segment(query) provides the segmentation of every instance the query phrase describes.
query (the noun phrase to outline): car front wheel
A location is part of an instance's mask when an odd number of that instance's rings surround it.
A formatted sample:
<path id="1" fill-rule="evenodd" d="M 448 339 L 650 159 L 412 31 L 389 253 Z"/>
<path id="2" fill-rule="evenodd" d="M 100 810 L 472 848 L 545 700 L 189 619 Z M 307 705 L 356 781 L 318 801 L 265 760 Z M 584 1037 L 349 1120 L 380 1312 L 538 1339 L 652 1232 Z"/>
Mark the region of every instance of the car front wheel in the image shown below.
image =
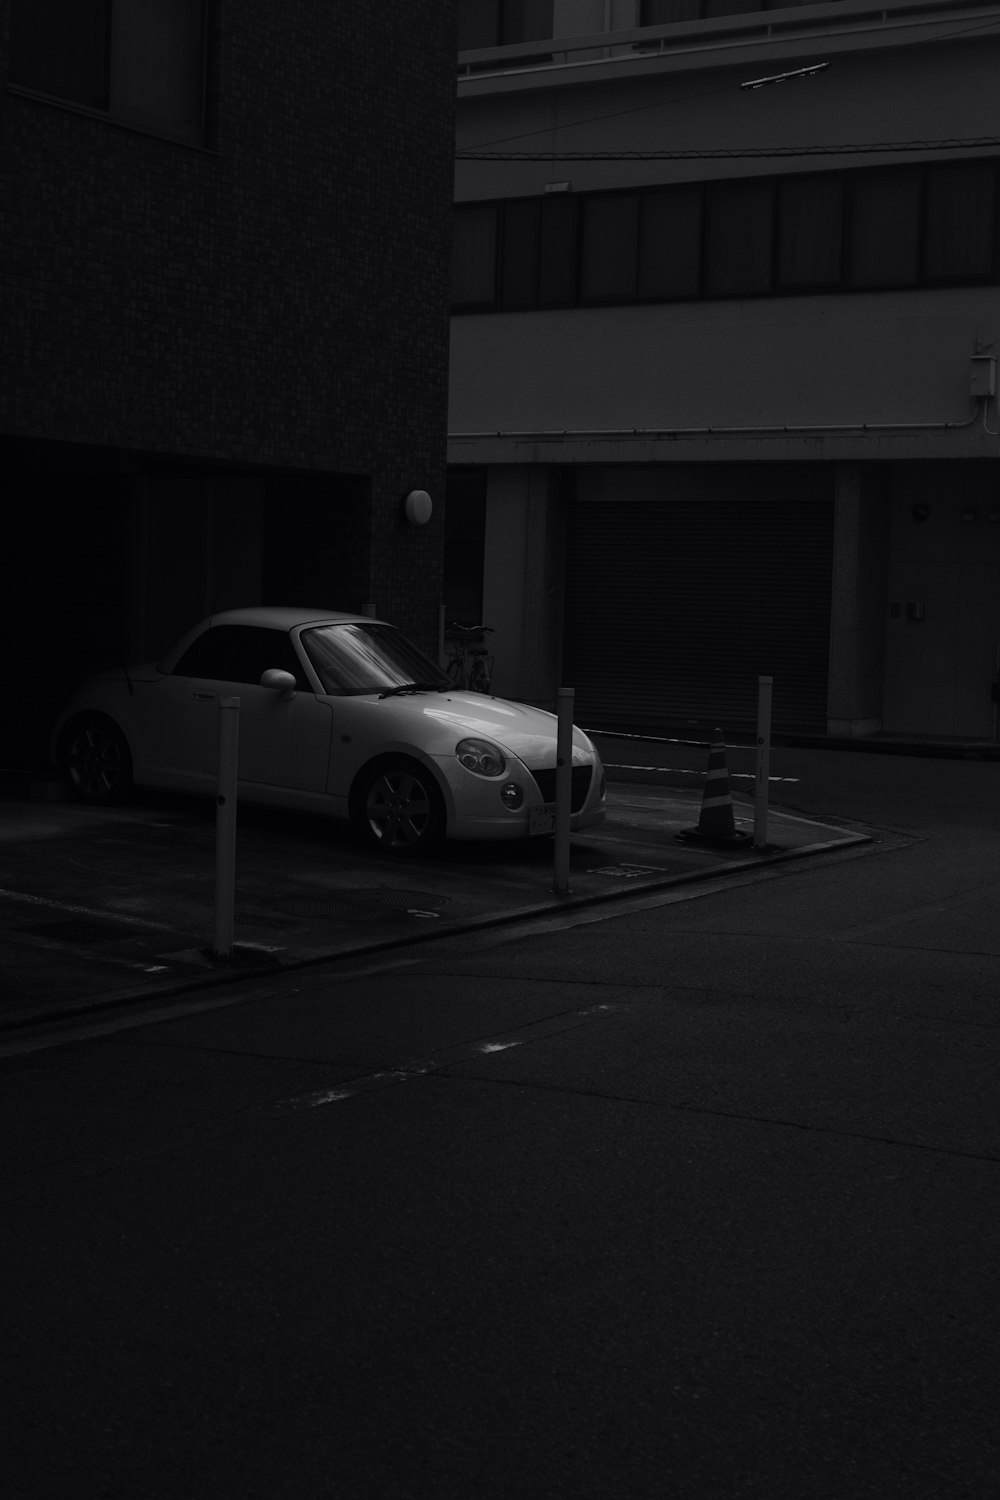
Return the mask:
<path id="1" fill-rule="evenodd" d="M 382 763 L 371 771 L 361 785 L 355 800 L 355 821 L 369 844 L 395 856 L 415 855 L 433 847 L 442 839 L 445 829 L 445 812 L 441 794 L 430 773 L 413 762 L 393 761 Z"/>
<path id="2" fill-rule="evenodd" d="M 95 805 L 109 805 L 124 801 L 132 789 L 132 764 L 128 745 L 122 733 L 112 721 L 97 714 L 76 719 L 68 728 L 63 737 L 60 761 L 68 776 L 75 795 L 84 802 Z"/>

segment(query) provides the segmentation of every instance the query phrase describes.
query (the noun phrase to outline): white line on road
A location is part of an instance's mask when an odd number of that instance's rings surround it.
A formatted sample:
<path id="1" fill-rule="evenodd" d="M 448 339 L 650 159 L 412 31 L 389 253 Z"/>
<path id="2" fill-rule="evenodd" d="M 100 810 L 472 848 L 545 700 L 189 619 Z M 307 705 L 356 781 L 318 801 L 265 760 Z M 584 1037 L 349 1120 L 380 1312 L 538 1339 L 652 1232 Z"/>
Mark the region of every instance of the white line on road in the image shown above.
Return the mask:
<path id="1" fill-rule="evenodd" d="M 4 899 L 80 916 L 87 916 L 95 919 L 115 921 L 126 925 L 135 926 L 172 933 L 177 933 L 180 929 L 155 921 L 105 909 L 96 909 L 77 904 L 68 903 L 20 892 L 0 888 L 0 899 Z"/>
<path id="2" fill-rule="evenodd" d="M 332 1103 L 344 1101 L 359 1094 L 410 1081 L 464 1062 L 472 1061 L 485 1054 L 494 1054 L 573 1029 L 620 1009 L 614 1004 L 603 1002 L 525 1025 L 516 1031 L 496 1037 L 443 1049 L 441 1053 L 407 1062 L 363 1076 L 332 1089 L 314 1091 L 278 1102 L 273 1109 L 281 1113 L 320 1108 Z"/>
<path id="3" fill-rule="evenodd" d="M 605 762 L 605 770 L 614 770 L 654 772 L 676 775 L 705 776 L 705 770 L 682 767 L 659 766 L 644 764 L 629 764 Z M 775 783 L 799 783 L 801 778 L 795 777 L 769 776 L 767 781 Z M 753 773 L 729 772 L 730 779 L 741 779 L 752 781 L 756 779 Z"/>

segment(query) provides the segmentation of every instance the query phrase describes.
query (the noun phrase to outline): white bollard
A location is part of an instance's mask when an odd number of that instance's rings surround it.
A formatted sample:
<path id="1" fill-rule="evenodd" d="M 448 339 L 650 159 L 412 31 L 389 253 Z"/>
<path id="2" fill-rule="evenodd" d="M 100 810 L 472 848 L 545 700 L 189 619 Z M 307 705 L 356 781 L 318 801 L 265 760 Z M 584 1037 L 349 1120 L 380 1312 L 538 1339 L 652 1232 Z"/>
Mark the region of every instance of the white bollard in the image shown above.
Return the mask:
<path id="1" fill-rule="evenodd" d="M 569 889 L 570 828 L 572 787 L 572 736 L 575 689 L 560 687 L 557 691 L 557 746 L 555 844 L 553 889 L 555 893 L 567 893 Z"/>
<path id="2" fill-rule="evenodd" d="M 219 746 L 217 794 L 214 937 L 213 952 L 218 957 L 230 957 L 233 948 L 235 911 L 235 857 L 237 802 L 238 747 L 240 697 L 226 697 L 219 701 Z"/>
<path id="3" fill-rule="evenodd" d="M 761 853 L 767 846 L 768 822 L 769 772 L 773 676 L 760 676 L 758 680 L 758 706 L 754 804 L 754 824 L 753 847 Z"/>

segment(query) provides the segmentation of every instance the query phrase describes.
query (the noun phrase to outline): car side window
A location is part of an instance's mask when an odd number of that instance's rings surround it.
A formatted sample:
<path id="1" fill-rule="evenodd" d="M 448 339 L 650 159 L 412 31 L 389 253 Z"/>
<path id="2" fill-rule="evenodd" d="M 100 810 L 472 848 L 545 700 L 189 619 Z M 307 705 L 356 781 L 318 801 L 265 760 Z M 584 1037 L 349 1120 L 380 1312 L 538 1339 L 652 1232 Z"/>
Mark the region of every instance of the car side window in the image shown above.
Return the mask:
<path id="1" fill-rule="evenodd" d="M 188 648 L 175 666 L 174 675 L 258 685 L 263 672 L 271 668 L 280 668 L 293 674 L 300 688 L 305 686 L 305 675 L 289 635 L 283 631 L 260 627 L 232 625 L 219 625 L 208 629 Z"/>

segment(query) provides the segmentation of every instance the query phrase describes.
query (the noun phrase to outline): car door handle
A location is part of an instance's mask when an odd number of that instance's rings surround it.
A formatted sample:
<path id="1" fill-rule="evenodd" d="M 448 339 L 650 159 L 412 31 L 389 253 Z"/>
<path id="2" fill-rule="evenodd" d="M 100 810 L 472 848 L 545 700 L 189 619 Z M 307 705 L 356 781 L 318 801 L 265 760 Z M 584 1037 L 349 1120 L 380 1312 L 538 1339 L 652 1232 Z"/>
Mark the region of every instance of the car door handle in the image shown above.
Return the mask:
<path id="1" fill-rule="evenodd" d="M 213 693 L 199 692 L 195 691 L 192 695 L 194 699 L 213 701 L 215 701 L 216 695 Z"/>

